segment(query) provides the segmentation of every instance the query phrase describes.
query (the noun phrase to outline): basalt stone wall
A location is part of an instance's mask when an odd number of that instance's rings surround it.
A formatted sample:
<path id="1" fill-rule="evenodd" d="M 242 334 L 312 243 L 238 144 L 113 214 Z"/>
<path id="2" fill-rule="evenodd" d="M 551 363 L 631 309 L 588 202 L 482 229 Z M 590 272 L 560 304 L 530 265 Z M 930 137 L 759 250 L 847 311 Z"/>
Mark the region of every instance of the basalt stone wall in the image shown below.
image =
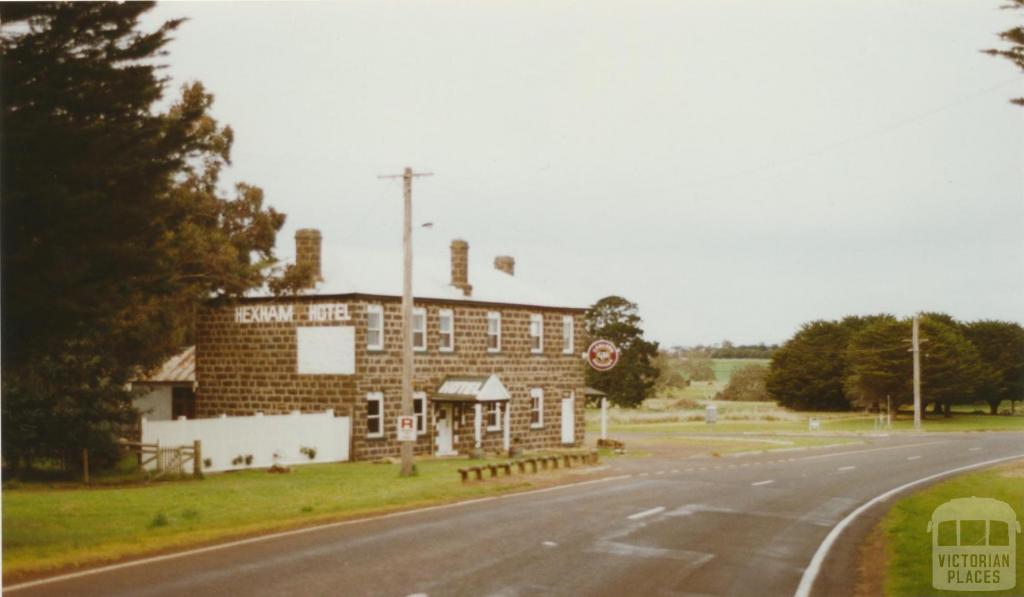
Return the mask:
<path id="1" fill-rule="evenodd" d="M 258 301 L 206 307 L 200 314 L 196 353 L 197 417 L 286 413 L 294 410 L 309 412 L 332 408 L 340 416 L 351 416 L 353 459 L 368 459 L 399 454 L 395 426 L 400 410 L 401 370 L 401 305 L 398 299 L 359 297 L 307 297 L 277 301 Z M 529 449 L 561 447 L 561 400 L 584 385 L 584 365 L 579 353 L 586 349 L 581 311 L 502 306 L 440 301 L 415 301 L 427 311 L 427 350 L 415 353 L 414 390 L 432 394 L 446 376 L 485 376 L 496 373 L 511 394 L 511 445 Z M 351 375 L 297 374 L 297 330 L 298 326 L 353 326 L 355 335 L 355 373 Z M 384 313 L 384 350 L 366 350 L 366 305 L 381 305 Z M 384 438 L 367 438 L 366 395 L 371 392 L 384 393 Z M 472 406 L 466 406 L 455 416 L 454 449 L 466 453 L 474 445 L 474 416 Z M 347 305 L 349 321 L 310 321 L 310 307 L 327 303 Z M 454 311 L 454 352 L 440 352 L 439 312 L 442 308 Z M 487 313 L 493 311 L 501 312 L 502 324 L 501 352 L 487 353 Z M 531 313 L 544 315 L 544 353 L 530 353 L 529 323 Z M 532 388 L 544 389 L 544 426 L 537 430 L 530 426 Z M 420 455 L 434 452 L 432 409 L 428 402 L 427 432 L 418 439 L 415 451 Z M 572 354 L 562 354 L 562 315 L 573 315 L 575 336 Z M 486 431 L 486 420 L 482 426 L 482 448 L 489 451 L 502 450 L 503 431 Z M 581 445 L 584 435 L 584 396 L 575 397 L 575 445 Z M 243 323 L 235 311 L 240 304 L 261 307 L 263 316 Z"/>

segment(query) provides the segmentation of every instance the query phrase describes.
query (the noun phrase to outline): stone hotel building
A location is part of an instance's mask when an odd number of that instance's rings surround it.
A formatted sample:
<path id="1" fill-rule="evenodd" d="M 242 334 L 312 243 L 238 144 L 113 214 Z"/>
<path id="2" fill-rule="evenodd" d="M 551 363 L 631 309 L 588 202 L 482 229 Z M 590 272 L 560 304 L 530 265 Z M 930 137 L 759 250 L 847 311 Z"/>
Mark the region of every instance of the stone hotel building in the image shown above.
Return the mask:
<path id="1" fill-rule="evenodd" d="M 208 417 L 333 410 L 337 416 L 351 416 L 351 456 L 358 460 L 399 454 L 396 427 L 401 397 L 401 256 L 322 251 L 321 234 L 307 228 L 296 233 L 296 262 L 309 263 L 317 274 L 315 286 L 297 296 L 274 297 L 266 293 L 229 303 L 211 303 L 200 314 L 195 358 L 197 390 L 196 417 Z M 485 266 L 470 267 L 469 245 L 463 240 L 454 240 L 449 261 L 417 255 L 414 264 L 414 404 L 418 434 L 415 453 L 444 455 L 515 448 L 534 449 L 581 445 L 584 433 L 584 308 L 563 305 L 516 277 L 514 258 L 501 255 Z"/>

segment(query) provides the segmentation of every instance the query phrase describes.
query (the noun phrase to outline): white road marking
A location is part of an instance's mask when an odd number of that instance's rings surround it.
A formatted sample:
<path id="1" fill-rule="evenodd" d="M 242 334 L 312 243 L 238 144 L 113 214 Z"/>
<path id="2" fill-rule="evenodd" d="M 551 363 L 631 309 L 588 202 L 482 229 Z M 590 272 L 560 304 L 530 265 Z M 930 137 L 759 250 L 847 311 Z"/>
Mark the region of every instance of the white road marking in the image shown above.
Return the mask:
<path id="1" fill-rule="evenodd" d="M 450 509 L 491 501 L 513 499 L 518 497 L 632 478 L 632 473 L 589 480 L 516 493 L 484 497 L 410 510 L 382 514 L 365 518 L 346 520 L 253 537 L 204 547 L 151 557 L 40 579 L 3 587 L 3 592 L 7 593 L 27 588 L 128 568 L 226 549 L 243 545 L 263 542 L 283 537 L 299 535 L 328 529 L 408 516 L 423 512 Z"/>
<path id="2" fill-rule="evenodd" d="M 851 466 L 846 466 L 840 467 L 836 470 L 841 471 L 845 471 L 852 470 L 856 468 L 856 466 L 850 465 Z"/>
<path id="3" fill-rule="evenodd" d="M 626 518 L 630 520 L 635 520 L 656 514 L 657 514 L 665 510 L 665 507 L 657 507 L 648 510 L 633 514 Z"/>
<path id="4" fill-rule="evenodd" d="M 819 573 L 820 569 L 832 546 L 840 535 L 858 516 L 871 507 L 906 489 L 947 475 L 1024 457 L 1024 453 L 951 469 L 909 482 L 885 492 L 866 502 L 849 514 L 833 528 L 820 545 L 802 576 L 801 581 L 793 597 L 809 597 L 814 583 Z"/>
<path id="5" fill-rule="evenodd" d="M 764 480 L 766 481 L 762 481 L 751 483 L 752 486 L 760 486 L 769 484 L 774 483 L 774 480 Z"/>
<path id="6" fill-rule="evenodd" d="M 552 541 L 544 541 L 543 540 L 542 545 L 546 547 L 553 547 L 557 546 L 557 543 Z"/>
<path id="7" fill-rule="evenodd" d="M 638 477 L 645 477 L 649 476 L 649 473 L 647 472 L 642 472 L 644 473 L 639 473 Z"/>
<path id="8" fill-rule="evenodd" d="M 913 455 L 915 456 L 911 456 L 907 457 L 907 460 L 910 461 L 916 460 L 921 458 L 921 456 L 919 455 Z"/>
<path id="9" fill-rule="evenodd" d="M 658 471 L 654 473 L 657 476 L 663 475 L 667 473 L 667 471 Z"/>
<path id="10" fill-rule="evenodd" d="M 908 444 L 893 446 L 889 446 L 859 450 L 851 450 L 843 452 L 838 452 L 808 456 L 793 459 L 793 461 L 799 461 L 832 457 L 844 455 L 854 455 L 880 451 L 909 448 L 912 447 L 920 447 L 930 445 L 949 443 L 949 440 L 941 440 L 922 443 Z"/>
<path id="11" fill-rule="evenodd" d="M 680 471 L 679 469 L 672 469 L 670 472 L 674 474 L 677 473 L 681 472 Z"/>
<path id="12" fill-rule="evenodd" d="M 969 451 L 980 451 L 982 448 L 980 446 L 976 446 L 969 449 Z"/>

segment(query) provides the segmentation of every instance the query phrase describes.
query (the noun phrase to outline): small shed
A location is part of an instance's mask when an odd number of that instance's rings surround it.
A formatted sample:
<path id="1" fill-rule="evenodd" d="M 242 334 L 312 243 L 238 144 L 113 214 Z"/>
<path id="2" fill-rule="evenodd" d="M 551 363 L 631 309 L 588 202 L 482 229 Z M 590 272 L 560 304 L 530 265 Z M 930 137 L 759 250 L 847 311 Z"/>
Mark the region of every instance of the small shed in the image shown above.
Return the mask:
<path id="1" fill-rule="evenodd" d="M 159 368 L 146 374 L 131 382 L 131 388 L 136 394 L 132 405 L 150 421 L 173 420 L 180 417 L 195 418 L 195 346 L 189 346 L 163 363 Z"/>

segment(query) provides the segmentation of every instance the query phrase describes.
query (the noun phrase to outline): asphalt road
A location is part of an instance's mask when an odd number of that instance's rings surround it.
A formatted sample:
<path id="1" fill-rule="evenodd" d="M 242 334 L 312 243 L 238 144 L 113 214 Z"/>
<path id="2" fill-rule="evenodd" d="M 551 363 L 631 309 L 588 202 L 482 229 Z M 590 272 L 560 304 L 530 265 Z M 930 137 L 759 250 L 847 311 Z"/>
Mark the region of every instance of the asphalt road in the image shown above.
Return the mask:
<path id="1" fill-rule="evenodd" d="M 616 460 L 614 476 L 599 481 L 322 528 L 6 591 L 16 595 L 416 595 L 793 595 L 816 550 L 833 527 L 861 504 L 902 484 L 959 467 L 1024 453 L 1024 433 L 976 433 L 903 435 L 868 439 L 864 444 L 721 458 Z M 842 595 L 852 592 L 856 576 L 856 548 L 873 519 L 884 511 L 884 504 L 870 510 L 841 535 L 826 558 L 811 594 Z"/>

